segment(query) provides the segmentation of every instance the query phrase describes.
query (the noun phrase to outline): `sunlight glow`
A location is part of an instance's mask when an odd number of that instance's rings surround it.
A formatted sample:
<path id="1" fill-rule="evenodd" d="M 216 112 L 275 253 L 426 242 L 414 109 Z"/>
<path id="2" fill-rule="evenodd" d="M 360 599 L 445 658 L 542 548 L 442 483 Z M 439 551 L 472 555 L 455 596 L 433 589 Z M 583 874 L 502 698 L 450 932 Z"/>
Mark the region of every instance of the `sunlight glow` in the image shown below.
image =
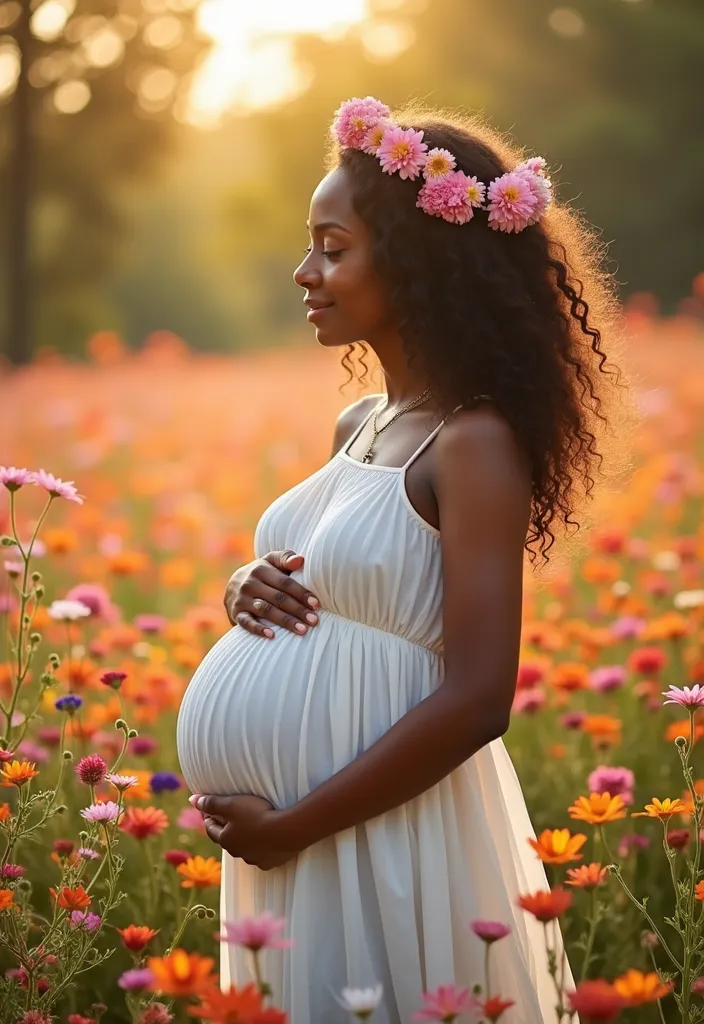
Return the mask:
<path id="1" fill-rule="evenodd" d="M 198 12 L 199 27 L 216 42 L 213 51 L 195 78 L 185 119 L 204 127 L 217 123 L 225 110 L 234 108 L 251 109 L 277 103 L 302 91 L 310 84 L 311 70 L 296 65 L 290 40 L 297 34 L 315 33 L 325 37 L 335 37 L 363 21 L 367 13 L 365 0 L 255 0 L 247 5 L 225 0 L 203 0 Z"/>

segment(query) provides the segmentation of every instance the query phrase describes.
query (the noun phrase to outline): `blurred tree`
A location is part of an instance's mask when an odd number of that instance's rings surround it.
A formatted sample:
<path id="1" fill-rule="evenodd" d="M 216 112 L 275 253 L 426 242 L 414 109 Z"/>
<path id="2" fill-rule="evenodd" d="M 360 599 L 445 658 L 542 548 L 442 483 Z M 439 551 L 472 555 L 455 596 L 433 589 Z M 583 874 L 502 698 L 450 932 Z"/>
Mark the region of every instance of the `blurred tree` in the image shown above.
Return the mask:
<path id="1" fill-rule="evenodd" d="M 0 182 L 5 200 L 0 209 L 7 240 L 3 263 L 7 317 L 2 329 L 11 362 L 27 362 L 36 344 L 49 342 L 65 348 L 83 340 L 86 332 L 112 319 L 98 303 L 95 288 L 113 264 L 123 221 L 122 210 L 136 179 L 153 171 L 178 134 L 174 119 L 185 102 L 191 75 L 209 48 L 197 31 L 194 13 L 198 0 L 1 0 L 0 5 L 0 101 Z M 37 309 L 34 326 L 28 313 Z"/>

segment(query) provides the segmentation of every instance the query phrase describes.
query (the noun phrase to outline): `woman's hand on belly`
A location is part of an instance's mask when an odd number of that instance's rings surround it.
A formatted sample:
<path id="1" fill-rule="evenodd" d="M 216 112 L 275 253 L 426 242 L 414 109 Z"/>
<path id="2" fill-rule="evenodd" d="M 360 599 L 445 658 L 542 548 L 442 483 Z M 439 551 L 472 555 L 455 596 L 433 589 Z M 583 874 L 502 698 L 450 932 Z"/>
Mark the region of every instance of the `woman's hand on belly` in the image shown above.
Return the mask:
<path id="1" fill-rule="evenodd" d="M 284 864 L 296 856 L 301 850 L 283 848 L 277 834 L 277 819 L 280 812 L 266 799 L 252 795 L 238 795 L 228 796 L 195 794 L 189 799 L 204 815 L 204 824 L 209 838 L 233 856 L 239 858 L 261 870 L 269 870 Z"/>

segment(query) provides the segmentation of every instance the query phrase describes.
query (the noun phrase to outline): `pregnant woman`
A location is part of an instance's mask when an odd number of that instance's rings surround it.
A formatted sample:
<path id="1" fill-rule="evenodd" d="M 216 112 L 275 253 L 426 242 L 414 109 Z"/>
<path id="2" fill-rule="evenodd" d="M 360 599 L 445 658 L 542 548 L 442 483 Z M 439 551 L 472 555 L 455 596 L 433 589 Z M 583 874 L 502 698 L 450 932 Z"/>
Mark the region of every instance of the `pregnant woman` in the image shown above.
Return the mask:
<path id="1" fill-rule="evenodd" d="M 573 212 L 555 203 L 542 158 L 523 159 L 505 140 L 472 120 L 410 108 L 396 114 L 369 96 L 344 102 L 335 115 L 327 173 L 313 193 L 309 214 L 310 245 L 294 274 L 321 346 L 346 347 L 346 364 L 358 343 L 372 348 L 384 371 L 385 393 L 363 398 L 340 414 L 329 463 L 276 499 L 259 519 L 254 538 L 255 561 L 236 572 L 226 594 L 234 627 L 209 651 L 186 690 L 178 721 L 178 749 L 183 775 L 205 813 L 208 835 L 223 847 L 222 919 L 269 912 L 285 919 L 292 948 L 267 954 L 264 973 L 292 1024 L 345 1024 L 350 1018 L 336 998 L 343 987 L 384 986 L 374 1024 L 410 1024 L 427 991 L 451 982 L 468 987 L 483 979 L 483 946 L 468 925 L 477 917 L 510 923 L 513 932 L 496 947 L 492 991 L 515 1003 L 501 1019 L 507 1024 L 555 1022 L 556 995 L 544 950 L 543 926 L 515 905 L 519 894 L 549 888 L 543 867 L 526 840 L 534 835 L 518 779 L 501 737 L 508 728 L 518 668 L 524 556 L 553 543 L 552 523 L 573 511 L 576 477 L 591 485 L 599 409 L 620 372 L 605 361 L 601 338 L 616 322 L 610 279 L 599 267 L 591 233 Z M 221 945 L 222 988 L 251 980 L 241 949 Z"/>

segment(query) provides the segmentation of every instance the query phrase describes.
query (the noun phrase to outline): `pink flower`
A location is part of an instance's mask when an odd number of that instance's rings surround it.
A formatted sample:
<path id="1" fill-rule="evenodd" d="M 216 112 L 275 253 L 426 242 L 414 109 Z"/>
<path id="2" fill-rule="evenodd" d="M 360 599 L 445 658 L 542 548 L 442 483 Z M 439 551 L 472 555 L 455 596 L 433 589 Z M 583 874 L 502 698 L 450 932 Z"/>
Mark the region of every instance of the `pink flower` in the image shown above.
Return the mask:
<path id="1" fill-rule="evenodd" d="M 143 1010 L 139 1020 L 139 1024 L 171 1024 L 174 1018 L 172 1014 L 164 1003 L 160 1002 L 152 1002 Z"/>
<path id="2" fill-rule="evenodd" d="M 106 777 L 107 781 L 111 783 L 118 790 L 122 791 L 138 784 L 139 780 L 136 776 L 118 774 L 114 773 L 109 773 Z"/>
<path id="3" fill-rule="evenodd" d="M 348 148 L 361 149 L 369 129 L 376 125 L 380 120 L 389 118 L 391 114 L 390 107 L 368 95 L 365 99 L 354 97 L 342 104 L 335 113 L 332 128 L 332 134 L 341 147 Z"/>
<path id="4" fill-rule="evenodd" d="M 513 703 L 513 712 L 522 713 L 530 714 L 538 711 L 546 704 L 546 694 L 542 687 L 537 686 L 517 691 Z"/>
<path id="5" fill-rule="evenodd" d="M 704 687 L 699 684 L 695 684 L 691 689 L 687 686 L 680 688 L 671 685 L 668 691 L 662 691 L 662 695 L 669 698 L 662 703 L 665 704 L 676 704 L 687 708 L 704 706 Z"/>
<path id="6" fill-rule="evenodd" d="M 205 828 L 203 816 L 197 808 L 193 807 L 186 807 L 181 811 L 177 820 L 177 824 L 181 828 L 197 830 L 205 832 Z"/>
<path id="7" fill-rule="evenodd" d="M 629 833 L 623 835 L 619 841 L 617 852 L 619 857 L 626 857 L 632 849 L 647 849 L 650 845 L 650 841 L 649 837 L 635 833 Z"/>
<path id="8" fill-rule="evenodd" d="M 500 922 L 491 921 L 475 920 L 470 925 L 472 930 L 477 936 L 488 944 L 503 938 L 511 932 L 511 927 Z"/>
<path id="9" fill-rule="evenodd" d="M 624 685 L 627 677 L 627 671 L 621 666 L 602 666 L 595 669 L 590 675 L 590 686 L 593 690 L 603 693 L 612 691 Z"/>
<path id="10" fill-rule="evenodd" d="M 483 204 L 485 196 L 485 186 L 475 177 L 468 176 L 461 171 L 452 171 L 441 178 L 431 178 L 425 182 L 418 195 L 416 205 L 429 215 L 438 216 L 451 223 L 460 224 L 467 223 L 474 215 L 474 207 L 479 207 Z"/>
<path id="11" fill-rule="evenodd" d="M 108 801 L 104 803 L 95 803 L 80 811 L 81 816 L 86 820 L 90 822 L 102 822 L 104 823 L 116 821 L 120 813 L 120 809 L 118 805 L 112 801 Z"/>
<path id="12" fill-rule="evenodd" d="M 475 1006 L 475 1000 L 471 995 L 469 989 L 460 989 L 452 985 L 440 986 L 432 992 L 424 992 L 425 1005 L 421 1010 L 413 1015 L 414 1020 L 450 1022 L 454 1021 L 455 1017 Z"/>
<path id="13" fill-rule="evenodd" d="M 22 562 L 8 560 L 4 562 L 4 568 L 8 575 L 12 578 L 18 577 L 24 571 L 24 565 Z"/>
<path id="14" fill-rule="evenodd" d="M 122 683 L 127 677 L 127 673 L 116 670 L 107 670 L 99 676 L 101 682 L 105 685 L 118 691 Z"/>
<path id="15" fill-rule="evenodd" d="M 587 716 L 586 712 L 578 710 L 567 713 L 561 717 L 560 722 L 565 729 L 576 730 L 580 729 Z"/>
<path id="16" fill-rule="evenodd" d="M 376 157 L 384 135 L 387 129 L 393 126 L 391 122 L 387 120 L 380 120 L 367 131 L 361 146 L 362 151 Z"/>
<path id="17" fill-rule="evenodd" d="M 390 126 L 384 133 L 377 155 L 383 171 L 390 174 L 397 172 L 402 179 L 415 179 L 425 165 L 427 146 L 422 140 L 425 132 L 412 129 L 403 129 L 397 126 Z"/>
<path id="18" fill-rule="evenodd" d="M 552 185 L 549 179 L 544 174 L 546 163 L 543 157 L 535 157 L 527 160 L 517 166 L 513 173 L 523 175 L 526 179 L 537 202 L 535 213 L 529 220 L 529 224 L 535 224 L 549 207 L 552 201 Z"/>
<path id="19" fill-rule="evenodd" d="M 609 792 L 611 796 L 619 795 L 627 806 L 633 802 L 632 790 L 635 784 L 635 777 L 633 772 L 625 767 L 601 765 L 591 772 L 588 778 L 587 783 L 590 792 L 601 793 Z"/>
<path id="20" fill-rule="evenodd" d="M 21 468 L 0 466 L 0 484 L 3 484 L 8 490 L 12 492 L 17 490 L 24 485 L 33 484 L 36 482 L 34 473 L 25 468 Z"/>
<path id="21" fill-rule="evenodd" d="M 224 932 L 215 936 L 219 941 L 234 945 L 242 946 L 252 951 L 257 951 L 263 948 L 288 948 L 293 945 L 293 941 L 289 939 L 276 938 L 276 933 L 286 925 L 286 917 L 276 918 L 268 911 L 256 917 L 245 916 L 233 922 L 223 921 Z"/>
<path id="22" fill-rule="evenodd" d="M 73 587 L 66 595 L 66 599 L 78 601 L 89 608 L 93 619 L 101 619 L 108 623 L 115 623 L 119 617 L 118 609 L 112 604 L 109 593 L 100 585 L 89 583 L 81 583 Z"/>
<path id="23" fill-rule="evenodd" d="M 84 757 L 79 760 L 75 767 L 76 773 L 81 781 L 87 785 L 98 785 L 105 777 L 108 771 L 108 765 L 104 758 L 97 754 L 92 754 Z"/>
<path id="24" fill-rule="evenodd" d="M 443 178 L 456 168 L 456 160 L 453 154 L 446 149 L 436 147 L 428 152 L 424 169 L 424 176 L 426 180 Z"/>
<path id="25" fill-rule="evenodd" d="M 134 625 L 144 633 L 161 633 L 167 624 L 167 619 L 157 614 L 145 613 L 146 614 L 137 615 L 134 620 Z"/>
<path id="26" fill-rule="evenodd" d="M 13 611 L 18 607 L 18 603 L 13 595 L 8 593 L 0 593 L 0 614 L 7 614 Z"/>
<path id="27" fill-rule="evenodd" d="M 632 639 L 640 635 L 646 627 L 646 620 L 633 616 L 622 616 L 610 626 L 610 632 L 618 639 Z"/>
<path id="28" fill-rule="evenodd" d="M 42 487 L 53 497 L 60 497 L 83 505 L 84 497 L 79 495 L 73 481 L 65 482 L 40 468 L 34 475 L 34 481 L 38 486 Z"/>
<path id="29" fill-rule="evenodd" d="M 489 226 L 494 230 L 498 230 L 508 233 L 521 231 L 531 223 L 540 203 L 523 173 L 508 172 L 491 182 L 488 189 Z"/>

